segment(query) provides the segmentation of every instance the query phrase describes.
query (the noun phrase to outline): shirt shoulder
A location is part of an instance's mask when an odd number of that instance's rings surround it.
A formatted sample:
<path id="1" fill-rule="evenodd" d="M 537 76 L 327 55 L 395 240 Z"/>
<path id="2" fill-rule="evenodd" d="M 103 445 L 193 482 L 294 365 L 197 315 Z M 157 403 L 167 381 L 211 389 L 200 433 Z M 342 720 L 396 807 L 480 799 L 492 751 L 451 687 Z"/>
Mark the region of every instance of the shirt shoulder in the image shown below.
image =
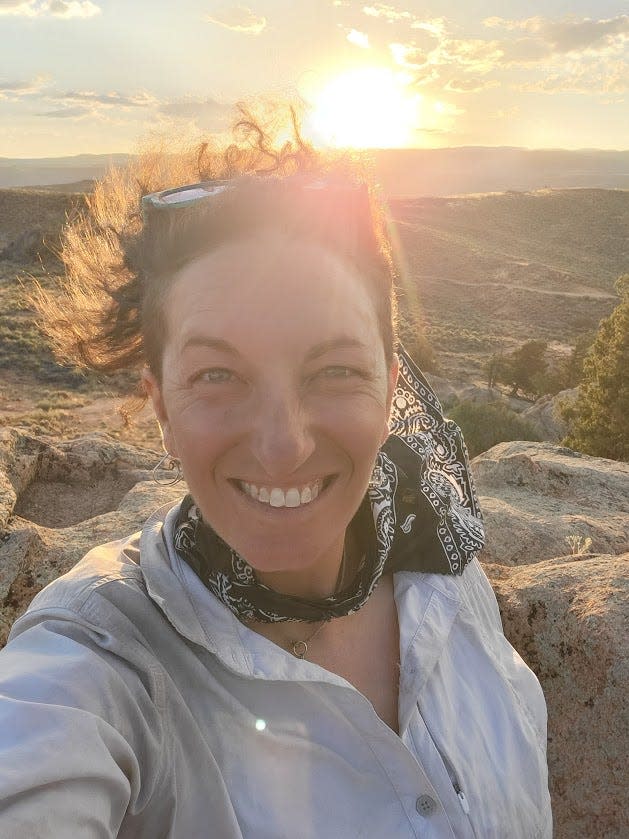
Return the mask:
<path id="1" fill-rule="evenodd" d="M 448 574 L 417 572 L 402 572 L 414 585 L 424 589 L 427 597 L 431 591 L 436 591 L 443 598 L 442 602 L 449 601 L 458 604 L 459 609 L 467 614 L 468 619 L 477 621 L 487 633 L 503 632 L 502 621 L 496 597 L 490 582 L 477 557 L 473 557 L 466 565 L 461 574 Z"/>
<path id="2" fill-rule="evenodd" d="M 93 596 L 106 586 L 117 582 L 134 583 L 143 588 L 143 576 L 139 561 L 139 546 L 140 532 L 128 537 L 97 546 L 88 552 L 72 569 L 49 584 L 34 597 L 26 611 L 15 623 L 9 636 L 9 641 L 43 615 L 64 612 L 79 615 Z"/>

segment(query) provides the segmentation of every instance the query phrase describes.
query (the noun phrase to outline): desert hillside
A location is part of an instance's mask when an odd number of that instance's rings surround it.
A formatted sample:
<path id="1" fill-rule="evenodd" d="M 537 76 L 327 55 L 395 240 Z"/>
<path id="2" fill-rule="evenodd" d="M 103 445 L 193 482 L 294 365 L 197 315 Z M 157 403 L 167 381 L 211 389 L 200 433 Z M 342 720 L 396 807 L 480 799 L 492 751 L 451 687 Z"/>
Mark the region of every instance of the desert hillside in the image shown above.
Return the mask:
<path id="1" fill-rule="evenodd" d="M 455 194 L 501 191 L 510 189 L 521 190 L 580 188 L 629 189 L 629 150 L 577 149 L 531 149 L 519 147 L 468 146 L 448 148 L 391 148 L 371 150 L 368 154 L 375 176 L 388 197 L 402 197 L 422 195 L 445 196 Z M 0 187 L 59 184 L 102 177 L 111 165 L 123 166 L 134 157 L 129 154 L 81 154 L 76 156 L 26 159 L 0 158 Z"/>
<path id="2" fill-rule="evenodd" d="M 547 698 L 550 783 L 557 839 L 625 837 L 624 799 L 626 795 L 627 567 L 629 544 L 629 467 L 626 463 L 587 457 L 547 443 L 511 442 L 493 447 L 471 462 L 488 533 L 481 560 L 496 592 L 507 637 L 538 675 Z M 54 246 L 66 217 L 82 205 L 81 191 L 0 189 L 0 375 L 2 382 L 0 445 L 0 647 L 12 623 L 44 585 L 71 567 L 91 547 L 137 529 L 156 507 L 181 495 L 182 487 L 158 487 L 150 480 L 160 447 L 156 424 L 145 410 L 129 430 L 115 413 L 130 380 L 107 381 L 79 373 L 55 360 L 35 324 L 24 295 L 35 279 L 54 290 L 63 269 L 41 239 Z M 490 353 L 541 337 L 561 352 L 615 307 L 614 279 L 628 270 L 629 192 L 597 190 L 542 191 L 392 201 L 392 217 L 405 253 L 407 298 L 416 301 L 436 353 L 443 393 L 461 387 L 483 394 L 482 365 Z"/>
<path id="3" fill-rule="evenodd" d="M 405 262 L 403 281 L 409 300 L 415 300 L 427 334 L 434 347 L 440 378 L 484 386 L 483 364 L 493 352 L 509 350 L 535 337 L 547 341 L 556 354 L 568 353 L 581 334 L 595 327 L 618 302 L 612 286 L 616 278 L 629 270 L 629 190 L 572 189 L 391 200 L 393 229 L 402 246 Z M 111 382 L 77 373 L 56 361 L 38 331 L 24 298 L 34 278 L 54 289 L 62 268 L 52 254 L 64 221 L 82 206 L 84 183 L 65 187 L 0 189 L 0 368 L 4 389 L 0 418 L 12 425 L 24 425 L 39 433 L 102 430 L 152 445 L 158 444 L 154 424 L 144 415 L 132 430 L 124 430 L 115 413 L 121 384 L 128 392 L 129 382 Z"/>
<path id="4" fill-rule="evenodd" d="M 479 379 L 483 361 L 494 352 L 512 349 L 527 340 L 540 339 L 555 345 L 555 352 L 566 352 L 582 333 L 596 326 L 601 318 L 609 314 L 618 301 L 613 288 L 615 280 L 629 269 L 629 191 L 576 189 L 572 190 L 545 190 L 527 193 L 514 192 L 441 198 L 422 198 L 391 201 L 391 211 L 406 257 L 406 281 L 415 290 L 443 375 L 463 379 Z"/>

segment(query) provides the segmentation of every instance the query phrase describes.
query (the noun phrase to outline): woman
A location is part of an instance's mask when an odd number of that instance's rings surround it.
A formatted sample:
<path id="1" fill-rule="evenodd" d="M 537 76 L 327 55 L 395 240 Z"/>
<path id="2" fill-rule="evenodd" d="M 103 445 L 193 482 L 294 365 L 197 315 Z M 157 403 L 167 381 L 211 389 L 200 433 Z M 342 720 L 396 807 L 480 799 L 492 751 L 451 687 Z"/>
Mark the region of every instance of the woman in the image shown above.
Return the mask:
<path id="1" fill-rule="evenodd" d="M 190 494 L 150 518 L 140 534 L 99 548 L 36 597 L 0 655 L 0 835 L 50 837 L 382 837 L 550 837 L 552 832 L 545 753 L 546 709 L 538 680 L 504 638 L 495 597 L 475 555 L 482 545 L 482 525 L 458 428 L 444 419 L 431 389 L 403 351 L 395 354 L 393 268 L 367 188 L 355 179 L 318 171 L 311 156 L 305 171 L 217 179 L 146 195 L 140 229 L 122 237 L 126 271 L 87 341 L 72 317 L 74 350 L 112 371 L 141 361 L 143 383 L 162 427 L 166 464 L 184 475 Z"/>

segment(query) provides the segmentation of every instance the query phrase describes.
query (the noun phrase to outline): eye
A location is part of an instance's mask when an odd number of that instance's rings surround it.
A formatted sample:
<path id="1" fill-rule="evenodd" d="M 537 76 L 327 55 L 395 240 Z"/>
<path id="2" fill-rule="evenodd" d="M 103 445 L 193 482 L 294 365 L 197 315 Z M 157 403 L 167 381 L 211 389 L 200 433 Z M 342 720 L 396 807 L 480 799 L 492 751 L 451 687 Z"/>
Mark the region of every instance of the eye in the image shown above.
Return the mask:
<path id="1" fill-rule="evenodd" d="M 235 381 L 236 377 L 233 372 L 226 368 L 215 367 L 206 369 L 200 372 L 193 377 L 193 381 L 211 384 L 223 384 Z"/>
<path id="2" fill-rule="evenodd" d="M 354 377 L 364 377 L 364 374 L 359 370 L 351 367 L 340 365 L 332 365 L 322 369 L 320 373 L 324 378 L 333 379 L 341 379 L 339 380 L 348 379 Z"/>

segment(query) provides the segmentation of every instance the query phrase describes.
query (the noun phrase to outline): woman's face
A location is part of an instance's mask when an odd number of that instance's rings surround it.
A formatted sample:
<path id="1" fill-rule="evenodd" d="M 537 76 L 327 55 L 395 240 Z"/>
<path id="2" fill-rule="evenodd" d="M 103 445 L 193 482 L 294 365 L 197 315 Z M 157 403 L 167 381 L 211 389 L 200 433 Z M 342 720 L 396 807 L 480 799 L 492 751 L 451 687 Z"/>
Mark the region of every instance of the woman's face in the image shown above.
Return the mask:
<path id="1" fill-rule="evenodd" d="M 398 365 L 388 368 L 371 294 L 358 276 L 332 253 L 313 242 L 291 240 L 275 232 L 259 232 L 247 240 L 227 244 L 187 265 L 176 275 L 165 302 L 166 326 L 161 383 L 146 372 L 145 382 L 160 421 L 167 450 L 180 460 L 192 497 L 213 529 L 257 570 L 266 572 L 302 570 L 342 550 L 345 530 L 364 496 L 377 452 L 388 433 L 387 422 Z"/>

